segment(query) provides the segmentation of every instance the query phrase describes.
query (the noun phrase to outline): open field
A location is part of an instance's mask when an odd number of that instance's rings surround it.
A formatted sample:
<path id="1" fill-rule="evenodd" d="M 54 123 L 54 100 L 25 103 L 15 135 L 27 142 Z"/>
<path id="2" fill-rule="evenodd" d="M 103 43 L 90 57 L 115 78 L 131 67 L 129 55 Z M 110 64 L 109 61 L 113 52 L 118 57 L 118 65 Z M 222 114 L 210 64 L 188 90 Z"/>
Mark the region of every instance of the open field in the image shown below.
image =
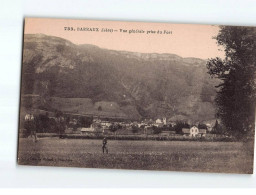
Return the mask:
<path id="1" fill-rule="evenodd" d="M 108 140 L 109 154 L 102 154 L 101 146 L 102 140 L 72 139 L 44 138 L 40 138 L 37 143 L 33 142 L 32 138 L 19 138 L 19 149 L 18 162 L 22 165 L 33 165 L 56 166 L 99 168 L 132 169 L 157 170 L 183 171 L 210 172 L 243 173 L 253 173 L 253 148 L 249 145 L 238 142 L 217 142 L 163 141 L 139 141 L 117 140 Z"/>

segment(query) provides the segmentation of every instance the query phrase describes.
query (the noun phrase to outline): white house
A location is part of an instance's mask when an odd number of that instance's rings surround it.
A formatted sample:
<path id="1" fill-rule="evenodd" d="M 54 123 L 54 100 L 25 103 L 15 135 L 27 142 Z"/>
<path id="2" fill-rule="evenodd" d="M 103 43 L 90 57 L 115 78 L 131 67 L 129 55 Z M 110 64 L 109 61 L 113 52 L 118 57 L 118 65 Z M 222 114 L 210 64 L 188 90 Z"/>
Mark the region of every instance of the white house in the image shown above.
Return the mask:
<path id="1" fill-rule="evenodd" d="M 34 118 L 33 114 L 26 114 L 25 116 L 25 120 L 28 121 L 33 121 L 34 119 Z"/>
<path id="2" fill-rule="evenodd" d="M 157 119 L 156 122 L 156 124 L 161 124 L 162 122 L 162 120 L 161 119 Z"/>
<path id="3" fill-rule="evenodd" d="M 199 134 L 199 129 L 195 126 L 194 126 L 190 128 L 190 136 L 195 137 Z"/>
<path id="4" fill-rule="evenodd" d="M 196 136 L 204 137 L 206 133 L 206 130 L 204 129 L 199 129 L 195 126 L 191 127 L 190 129 L 188 128 L 183 128 L 182 131 L 184 135 L 188 135 L 192 137 L 198 137 Z"/>
<path id="5" fill-rule="evenodd" d="M 80 130 L 82 134 L 87 133 L 93 133 L 95 130 L 93 126 L 92 125 L 88 128 L 82 127 Z"/>
<path id="6" fill-rule="evenodd" d="M 157 119 L 155 123 L 157 124 L 161 124 L 166 125 L 167 123 L 167 122 L 166 118 L 162 118 L 164 119 Z"/>

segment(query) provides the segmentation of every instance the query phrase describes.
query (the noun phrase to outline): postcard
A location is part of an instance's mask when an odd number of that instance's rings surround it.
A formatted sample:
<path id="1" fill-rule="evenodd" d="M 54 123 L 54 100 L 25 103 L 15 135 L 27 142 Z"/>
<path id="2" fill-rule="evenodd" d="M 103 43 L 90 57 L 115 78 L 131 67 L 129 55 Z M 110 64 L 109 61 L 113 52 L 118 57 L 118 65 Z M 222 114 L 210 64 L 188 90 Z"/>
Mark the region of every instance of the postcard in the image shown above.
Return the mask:
<path id="1" fill-rule="evenodd" d="M 238 26 L 159 23 L 139 22 L 81 20 L 40 18 L 26 18 L 24 25 L 23 53 L 20 104 L 18 151 L 17 160 L 19 165 L 97 168 L 169 171 L 253 174 L 255 121 L 256 27 Z"/>

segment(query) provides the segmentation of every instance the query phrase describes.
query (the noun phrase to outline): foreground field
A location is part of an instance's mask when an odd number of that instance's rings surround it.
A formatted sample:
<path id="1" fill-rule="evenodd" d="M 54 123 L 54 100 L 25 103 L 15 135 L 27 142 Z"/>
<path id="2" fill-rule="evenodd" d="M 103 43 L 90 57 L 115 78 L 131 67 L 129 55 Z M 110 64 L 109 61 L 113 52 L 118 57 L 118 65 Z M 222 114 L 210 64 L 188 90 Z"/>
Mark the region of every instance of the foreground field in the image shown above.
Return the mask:
<path id="1" fill-rule="evenodd" d="M 67 166 L 97 168 L 134 169 L 158 170 L 210 172 L 243 173 L 253 173 L 253 150 L 245 144 L 237 142 L 192 142 L 188 141 L 184 142 L 180 141 L 137 141 L 115 140 L 108 140 L 109 154 L 102 154 L 101 146 L 102 140 L 70 139 L 46 138 L 41 138 L 36 144 L 31 138 L 21 138 L 19 141 L 19 147 L 18 162 L 22 165 Z"/>

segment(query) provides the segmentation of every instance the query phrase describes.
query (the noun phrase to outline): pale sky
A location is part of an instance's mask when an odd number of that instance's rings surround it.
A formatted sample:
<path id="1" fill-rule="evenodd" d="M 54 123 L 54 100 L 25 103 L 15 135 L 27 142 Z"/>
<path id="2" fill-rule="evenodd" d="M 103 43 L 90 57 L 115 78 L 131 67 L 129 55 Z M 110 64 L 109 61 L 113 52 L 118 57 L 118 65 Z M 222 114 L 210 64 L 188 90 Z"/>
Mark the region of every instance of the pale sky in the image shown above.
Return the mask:
<path id="1" fill-rule="evenodd" d="M 211 38 L 217 35 L 219 30 L 219 26 L 207 25 L 181 24 L 159 23 L 128 22 L 106 21 L 79 20 L 57 19 L 26 18 L 24 33 L 27 34 L 42 34 L 60 37 L 68 40 L 75 44 L 92 44 L 107 49 L 129 51 L 147 53 L 169 53 L 176 54 L 182 57 L 193 57 L 205 59 L 213 57 L 224 57 L 224 52 L 217 49 L 223 49 L 217 46 L 216 40 Z M 158 31 L 171 31 L 173 34 L 146 34 L 149 30 Z M 78 31 L 78 28 L 98 28 L 100 32 L 88 31 Z M 63 27 L 73 27 L 76 31 L 65 31 Z M 101 32 L 102 28 L 117 30 L 112 32 Z M 144 31 L 145 33 L 128 33 L 132 30 Z M 127 33 L 120 32 L 120 29 L 127 30 Z"/>

